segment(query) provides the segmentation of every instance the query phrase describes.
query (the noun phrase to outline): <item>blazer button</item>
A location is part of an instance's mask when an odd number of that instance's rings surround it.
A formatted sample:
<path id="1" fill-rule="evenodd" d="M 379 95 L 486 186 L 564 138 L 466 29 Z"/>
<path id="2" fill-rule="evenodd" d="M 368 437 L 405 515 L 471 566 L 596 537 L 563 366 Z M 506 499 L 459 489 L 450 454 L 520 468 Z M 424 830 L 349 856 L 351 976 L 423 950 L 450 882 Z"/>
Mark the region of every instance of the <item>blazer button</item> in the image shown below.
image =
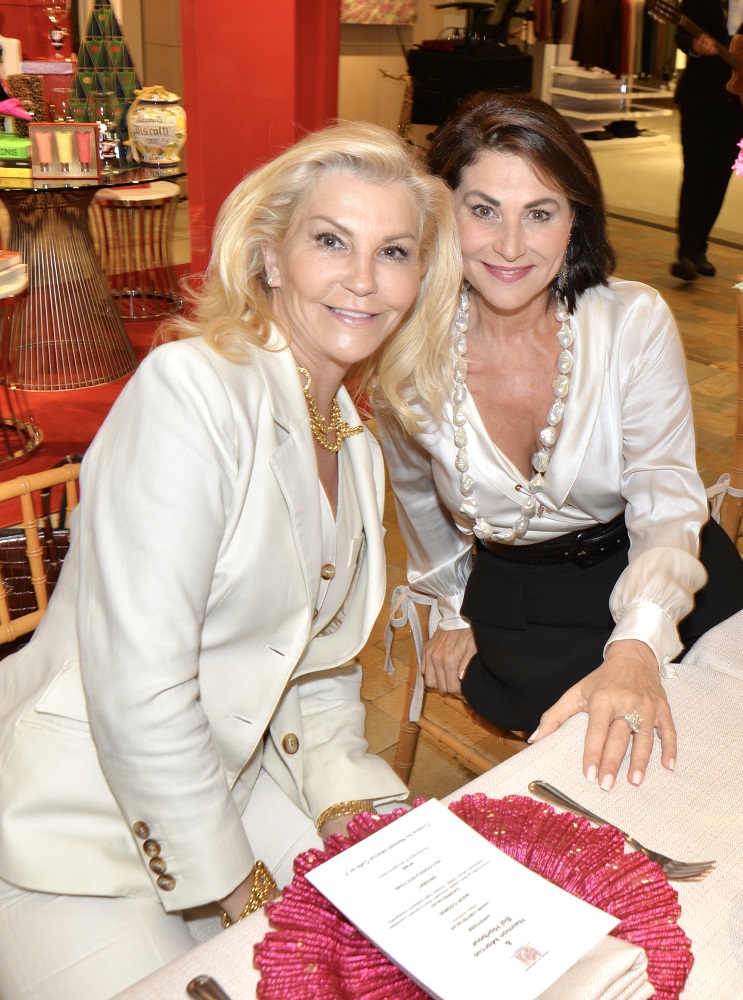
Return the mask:
<path id="1" fill-rule="evenodd" d="M 149 862 L 150 869 L 157 875 L 164 875 L 167 870 L 167 865 L 163 858 L 157 857 L 153 857 Z"/>
<path id="2" fill-rule="evenodd" d="M 172 891 L 176 885 L 176 880 L 172 876 L 162 875 L 157 878 L 157 884 L 160 889 L 164 891 Z"/>
<path id="3" fill-rule="evenodd" d="M 143 850 L 146 855 L 151 858 L 155 858 L 159 856 L 161 851 L 160 844 L 156 841 L 148 838 L 143 845 Z"/>
<path id="4" fill-rule="evenodd" d="M 297 736 L 292 733 L 287 733 L 282 740 L 282 746 L 285 752 L 290 755 L 293 755 L 297 753 L 299 748 L 299 741 Z"/>
<path id="5" fill-rule="evenodd" d="M 141 821 L 136 821 L 132 827 L 133 831 L 138 838 L 145 840 L 149 837 L 150 830 L 147 824 Z"/>
<path id="6" fill-rule="evenodd" d="M 322 579 L 327 580 L 332 580 L 335 575 L 335 567 L 329 563 L 322 566 L 321 571 L 321 575 Z"/>

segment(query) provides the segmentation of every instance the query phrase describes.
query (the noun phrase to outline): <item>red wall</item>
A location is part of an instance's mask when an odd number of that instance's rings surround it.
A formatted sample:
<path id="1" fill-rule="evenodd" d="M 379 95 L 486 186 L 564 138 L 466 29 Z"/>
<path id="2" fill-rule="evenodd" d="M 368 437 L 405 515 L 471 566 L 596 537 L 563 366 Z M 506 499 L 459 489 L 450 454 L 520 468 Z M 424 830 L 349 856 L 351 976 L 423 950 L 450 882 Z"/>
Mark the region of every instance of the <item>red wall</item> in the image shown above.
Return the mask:
<path id="1" fill-rule="evenodd" d="M 41 5 L 30 0 L 1 0 L 0 5 L 0 34 L 6 37 L 20 39 L 23 60 L 54 59 L 54 50 L 47 36 L 51 26 L 46 11 Z M 70 59 L 70 35 L 64 39 L 60 54 L 66 59 Z M 66 25 L 69 30 L 69 17 Z"/>
<path id="2" fill-rule="evenodd" d="M 247 172 L 274 156 L 307 131 L 314 130 L 336 116 L 341 0 L 271 0 L 267 3 L 246 3 L 242 0 L 181 0 L 181 24 L 183 49 L 184 103 L 188 116 L 187 165 L 193 272 L 201 271 L 207 264 L 211 232 L 220 206 L 227 194 Z"/>

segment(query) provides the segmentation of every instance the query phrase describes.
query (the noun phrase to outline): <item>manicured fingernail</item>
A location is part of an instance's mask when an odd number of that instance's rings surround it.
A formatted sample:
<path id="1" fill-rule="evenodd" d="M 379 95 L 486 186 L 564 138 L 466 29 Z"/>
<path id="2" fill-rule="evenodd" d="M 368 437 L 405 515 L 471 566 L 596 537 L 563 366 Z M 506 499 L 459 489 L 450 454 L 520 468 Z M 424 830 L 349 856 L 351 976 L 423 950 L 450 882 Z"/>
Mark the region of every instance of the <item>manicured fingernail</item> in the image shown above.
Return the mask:
<path id="1" fill-rule="evenodd" d="M 669 770 L 674 771 L 676 767 L 676 759 L 672 757 L 669 761 L 668 768 Z"/>
<path id="2" fill-rule="evenodd" d="M 594 765 L 590 765 L 586 773 L 586 778 L 589 782 L 594 783 L 597 777 L 597 767 Z"/>
<path id="3" fill-rule="evenodd" d="M 537 728 L 532 735 L 528 738 L 527 742 L 531 743 L 533 742 L 537 739 L 539 732 L 539 728 Z"/>
<path id="4" fill-rule="evenodd" d="M 641 770 L 637 770 L 633 772 L 630 778 L 630 782 L 634 785 L 638 785 L 642 783 L 643 777 Z"/>
<path id="5" fill-rule="evenodd" d="M 607 774 L 603 779 L 600 784 L 601 789 L 605 791 L 609 791 L 613 788 L 614 784 L 614 778 L 611 774 Z"/>

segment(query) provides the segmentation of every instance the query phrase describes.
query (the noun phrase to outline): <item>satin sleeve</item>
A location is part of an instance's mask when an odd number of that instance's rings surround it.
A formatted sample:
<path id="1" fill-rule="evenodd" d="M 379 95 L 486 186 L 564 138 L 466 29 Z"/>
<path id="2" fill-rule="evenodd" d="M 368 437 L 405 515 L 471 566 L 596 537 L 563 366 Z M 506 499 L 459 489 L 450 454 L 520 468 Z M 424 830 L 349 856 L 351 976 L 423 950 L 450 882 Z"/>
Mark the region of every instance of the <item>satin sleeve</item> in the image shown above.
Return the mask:
<path id="1" fill-rule="evenodd" d="M 393 488 L 398 524 L 407 549 L 407 576 L 409 585 L 415 590 L 436 598 L 442 620 L 438 627 L 445 629 L 469 627 L 469 623 L 459 615 L 467 579 L 471 568 L 473 536 L 459 527 L 440 498 L 437 487 L 434 461 L 425 446 L 426 435 L 411 438 L 394 419 L 377 420 L 379 435 Z"/>
<path id="2" fill-rule="evenodd" d="M 705 492 L 697 471 L 692 408 L 682 345 L 672 314 L 664 301 L 655 295 L 646 314 L 629 316 L 627 332 L 618 340 L 617 355 L 611 359 L 623 370 L 621 407 L 622 453 L 621 493 L 626 502 L 625 516 L 630 538 L 629 565 L 617 581 L 609 601 L 616 626 L 608 642 L 630 638 L 641 639 L 655 652 L 663 676 L 676 676 L 671 661 L 683 650 L 676 625 L 693 608 L 695 592 L 705 584 L 706 574 L 698 558 L 699 534 L 709 515 Z"/>

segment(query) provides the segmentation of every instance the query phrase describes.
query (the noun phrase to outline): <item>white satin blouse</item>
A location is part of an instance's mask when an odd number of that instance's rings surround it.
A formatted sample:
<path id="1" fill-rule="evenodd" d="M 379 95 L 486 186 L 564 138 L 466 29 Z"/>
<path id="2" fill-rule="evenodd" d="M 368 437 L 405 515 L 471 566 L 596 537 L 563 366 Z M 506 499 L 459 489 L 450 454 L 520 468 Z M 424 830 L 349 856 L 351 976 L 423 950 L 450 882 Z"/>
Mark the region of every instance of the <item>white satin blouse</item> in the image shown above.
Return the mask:
<path id="1" fill-rule="evenodd" d="M 697 557 L 699 533 L 708 516 L 705 491 L 696 469 L 693 418 L 683 350 L 673 316 L 665 302 L 652 288 L 636 282 L 613 280 L 609 284 L 583 293 L 570 323 L 575 334 L 573 372 L 561 431 L 547 471 L 540 501 L 547 509 L 542 517 L 532 517 L 527 535 L 513 544 L 531 544 L 611 520 L 624 510 L 631 543 L 628 566 L 613 589 L 609 607 L 616 623 L 609 642 L 632 637 L 646 642 L 654 650 L 663 676 L 676 675 L 671 662 L 682 649 L 676 624 L 692 609 L 694 593 L 705 583 L 705 572 Z M 472 521 L 460 511 L 459 475 L 456 471 L 451 404 L 447 403 L 442 423 L 428 421 L 412 439 L 392 420 L 380 422 L 380 432 L 396 501 L 400 528 L 408 549 L 408 579 L 412 589 L 437 597 L 443 628 L 465 627 L 459 612 L 470 567 L 473 540 Z M 526 479 L 488 437 L 472 399 L 467 397 L 467 448 L 481 516 L 500 530 L 511 527 L 520 511 Z"/>

